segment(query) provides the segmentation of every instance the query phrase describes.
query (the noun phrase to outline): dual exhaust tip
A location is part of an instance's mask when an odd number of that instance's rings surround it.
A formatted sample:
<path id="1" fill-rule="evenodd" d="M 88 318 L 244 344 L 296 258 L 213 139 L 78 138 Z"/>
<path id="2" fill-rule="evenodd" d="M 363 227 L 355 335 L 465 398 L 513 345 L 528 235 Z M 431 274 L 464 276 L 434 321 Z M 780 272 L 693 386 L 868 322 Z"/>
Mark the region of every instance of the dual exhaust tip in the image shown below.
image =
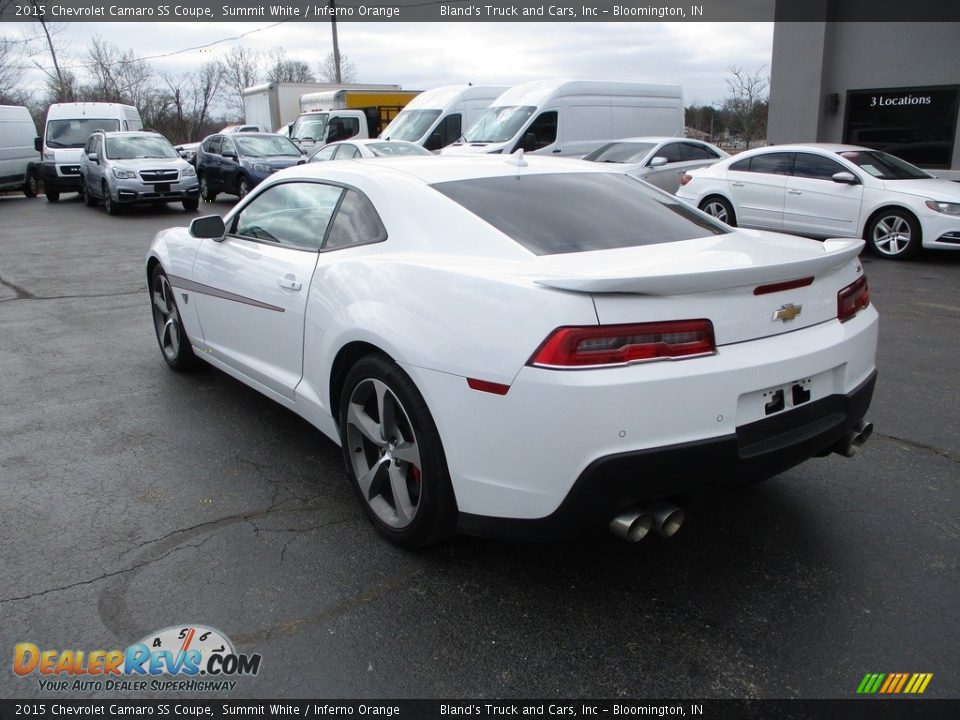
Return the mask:
<path id="1" fill-rule="evenodd" d="M 873 423 L 862 420 L 855 429 L 850 433 L 834 448 L 834 452 L 848 458 L 854 457 L 872 434 L 873 430 Z"/>
<path id="2" fill-rule="evenodd" d="M 680 528 L 685 518 L 684 511 L 671 503 L 664 501 L 658 501 L 643 507 L 630 508 L 620 513 L 611 521 L 609 526 L 614 535 L 628 542 L 640 542 L 653 528 L 661 537 L 668 538 L 674 535 Z"/>

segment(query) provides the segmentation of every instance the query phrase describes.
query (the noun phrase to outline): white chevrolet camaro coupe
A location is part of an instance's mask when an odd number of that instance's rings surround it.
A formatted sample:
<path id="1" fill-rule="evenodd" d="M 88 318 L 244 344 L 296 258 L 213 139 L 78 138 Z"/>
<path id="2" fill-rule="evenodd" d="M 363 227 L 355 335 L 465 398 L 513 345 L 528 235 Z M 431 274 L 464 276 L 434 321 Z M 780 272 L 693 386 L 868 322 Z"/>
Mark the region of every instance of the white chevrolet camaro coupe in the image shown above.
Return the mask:
<path id="1" fill-rule="evenodd" d="M 772 146 L 744 152 L 706 168 L 693 170 L 683 177 L 677 196 L 731 225 L 787 232 L 818 237 L 863 237 L 877 256 L 884 259 L 906 259 L 916 255 L 921 248 L 960 249 L 960 184 L 932 176 L 895 156 L 869 148 L 849 145 L 809 144 Z"/>
<path id="2" fill-rule="evenodd" d="M 273 174 L 224 217 L 207 216 L 157 234 L 145 260 L 156 335 L 166 363 L 180 371 L 203 359 L 297 413 L 340 446 L 362 506 L 379 533 L 401 546 L 416 547 L 460 532 L 507 537 L 560 537 L 576 528 L 608 527 L 635 542 L 652 527 L 667 536 L 676 531 L 689 498 L 775 475 L 816 455 L 853 455 L 872 430 L 864 419 L 873 393 L 878 320 L 859 261 L 862 240 L 815 241 L 778 234 L 736 230 L 607 164 L 519 156 L 376 159 L 303 165 Z"/>

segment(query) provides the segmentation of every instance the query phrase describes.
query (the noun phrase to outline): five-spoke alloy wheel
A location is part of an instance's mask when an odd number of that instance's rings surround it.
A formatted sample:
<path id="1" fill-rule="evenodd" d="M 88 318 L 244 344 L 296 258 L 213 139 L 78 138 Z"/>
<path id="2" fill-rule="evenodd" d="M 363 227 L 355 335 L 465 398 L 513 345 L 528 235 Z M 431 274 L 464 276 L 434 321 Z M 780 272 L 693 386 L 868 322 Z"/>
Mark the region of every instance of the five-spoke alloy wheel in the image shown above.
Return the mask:
<path id="1" fill-rule="evenodd" d="M 720 221 L 732 226 L 736 226 L 736 217 L 733 209 L 729 202 L 722 198 L 717 196 L 711 196 L 703 201 L 698 208 L 711 215 Z"/>
<path id="2" fill-rule="evenodd" d="M 151 305 L 157 339 L 164 358 L 170 367 L 178 371 L 193 368 L 196 363 L 196 358 L 182 324 L 173 289 L 161 267 L 157 265 L 151 274 Z"/>
<path id="3" fill-rule="evenodd" d="M 901 210 L 892 209 L 878 213 L 868 224 L 865 235 L 867 242 L 876 255 L 885 259 L 906 259 L 915 255 L 919 252 L 921 243 L 921 233 L 919 224 L 913 216 Z"/>

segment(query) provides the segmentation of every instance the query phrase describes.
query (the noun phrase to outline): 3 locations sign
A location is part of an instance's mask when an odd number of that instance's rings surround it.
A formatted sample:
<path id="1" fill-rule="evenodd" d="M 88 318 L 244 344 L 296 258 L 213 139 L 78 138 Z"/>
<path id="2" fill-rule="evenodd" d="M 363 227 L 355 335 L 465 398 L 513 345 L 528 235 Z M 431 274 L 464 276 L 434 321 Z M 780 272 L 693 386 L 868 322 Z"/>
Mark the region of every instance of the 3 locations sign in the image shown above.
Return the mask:
<path id="1" fill-rule="evenodd" d="M 933 168 L 950 168 L 957 126 L 959 86 L 933 86 L 903 89 L 853 90 L 848 92 L 844 139 L 847 143 L 865 146 L 888 152 L 916 165 Z"/>

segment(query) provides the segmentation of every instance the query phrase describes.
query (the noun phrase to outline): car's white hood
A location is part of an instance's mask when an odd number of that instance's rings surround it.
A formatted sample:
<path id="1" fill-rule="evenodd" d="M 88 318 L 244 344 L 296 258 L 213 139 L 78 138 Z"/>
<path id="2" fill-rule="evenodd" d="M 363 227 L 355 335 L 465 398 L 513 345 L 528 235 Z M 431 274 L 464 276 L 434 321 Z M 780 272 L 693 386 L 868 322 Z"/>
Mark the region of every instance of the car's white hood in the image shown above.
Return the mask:
<path id="1" fill-rule="evenodd" d="M 933 178 L 929 179 L 901 180 L 883 180 L 884 189 L 896 192 L 900 192 L 929 199 L 943 201 L 960 202 L 960 183 L 942 179 Z"/>

